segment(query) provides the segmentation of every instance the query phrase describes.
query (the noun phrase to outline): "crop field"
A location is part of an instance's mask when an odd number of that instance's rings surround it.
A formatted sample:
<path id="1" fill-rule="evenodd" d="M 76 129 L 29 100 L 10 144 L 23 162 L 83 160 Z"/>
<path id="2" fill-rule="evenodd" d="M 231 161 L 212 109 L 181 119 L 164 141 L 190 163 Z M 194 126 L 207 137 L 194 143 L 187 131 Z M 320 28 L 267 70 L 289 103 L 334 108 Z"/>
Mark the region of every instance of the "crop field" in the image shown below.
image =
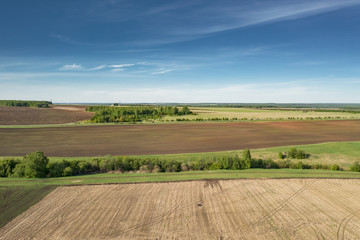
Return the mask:
<path id="1" fill-rule="evenodd" d="M 86 120 L 90 119 L 93 114 L 89 112 L 85 112 L 85 106 L 74 106 L 58 105 L 54 105 L 50 108 L 44 108 L 22 107 L 8 107 L 0 106 L 0 125 L 32 125 L 53 124 L 57 124 L 72 123 Z"/>
<path id="2" fill-rule="evenodd" d="M 168 183 L 154 183 L 84 186 L 59 187 L 27 211 L 20 215 L 0 230 L 1 239 L 236 239 L 240 238 L 245 239 L 360 239 L 360 207 L 358 203 L 360 196 L 360 180 L 346 179 L 262 179 L 260 180 L 214 180 Z"/>
<path id="3" fill-rule="evenodd" d="M 239 120 L 243 119 L 252 120 L 286 120 L 290 119 L 295 120 L 320 119 L 360 119 L 360 113 L 332 112 L 325 112 L 307 111 L 296 109 L 280 109 L 272 110 L 264 109 L 242 108 L 228 108 L 220 107 L 222 108 L 198 107 L 190 107 L 190 110 L 196 115 L 176 116 L 166 116 L 161 120 L 175 120 L 179 118 L 184 119 L 194 120 L 198 118 L 204 119 L 223 118 L 227 118 L 231 119 L 236 118 Z"/>
<path id="4" fill-rule="evenodd" d="M 86 156 L 125 155 L 166 154 L 224 151 L 243 149 L 247 147 L 251 149 L 270 147 L 309 144 L 327 142 L 360 141 L 360 120 L 343 120 L 341 121 L 294 121 L 272 122 L 245 122 L 229 123 L 187 124 L 141 125 L 82 126 L 74 127 L 18 128 L 0 128 L 0 156 L 21 156 L 34 151 L 43 151 L 47 156 L 68 157 Z"/>
<path id="5" fill-rule="evenodd" d="M 0 228 L 6 224 L 15 217 L 27 209 L 40 200 L 55 188 L 55 186 L 35 185 L 35 184 L 12 186 L 8 186 L 5 184 L 0 183 Z"/>

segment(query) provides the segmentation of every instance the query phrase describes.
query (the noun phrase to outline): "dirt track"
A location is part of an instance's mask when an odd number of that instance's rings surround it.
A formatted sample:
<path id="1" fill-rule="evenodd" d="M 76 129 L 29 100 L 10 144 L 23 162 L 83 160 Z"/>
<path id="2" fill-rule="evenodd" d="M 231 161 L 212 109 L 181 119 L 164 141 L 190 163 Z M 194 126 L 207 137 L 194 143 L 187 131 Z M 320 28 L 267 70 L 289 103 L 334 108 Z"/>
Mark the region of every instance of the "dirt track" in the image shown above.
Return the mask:
<path id="1" fill-rule="evenodd" d="M 342 121 L 303 121 L 281 122 L 256 122 L 189 124 L 145 125 L 126 125 L 67 127 L 19 128 L 0 128 L 0 156 L 21 156 L 34 151 L 42 151 L 48 156 L 102 156 L 110 154 L 115 155 L 164 154 L 221 151 L 243 149 L 247 147 L 251 149 L 269 147 L 343 141 L 360 141 L 360 120 L 346 120 Z"/>
<path id="2" fill-rule="evenodd" d="M 358 201 L 360 197 L 360 180 L 310 179 L 292 179 L 274 180 L 259 180 L 201 181 L 169 183 L 131 184 L 66 187 L 60 187 L 0 230 L 0 239 L 241 239 L 360 239 L 360 207 Z"/>

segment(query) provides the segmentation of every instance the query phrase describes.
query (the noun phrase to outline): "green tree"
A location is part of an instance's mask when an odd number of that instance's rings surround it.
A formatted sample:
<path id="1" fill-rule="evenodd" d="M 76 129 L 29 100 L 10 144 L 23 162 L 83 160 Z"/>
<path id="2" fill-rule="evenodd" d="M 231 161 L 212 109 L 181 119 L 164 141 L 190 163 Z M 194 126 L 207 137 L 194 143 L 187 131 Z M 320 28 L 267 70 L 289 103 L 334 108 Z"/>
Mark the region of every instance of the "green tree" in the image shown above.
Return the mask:
<path id="1" fill-rule="evenodd" d="M 245 163 L 243 164 L 245 164 L 244 169 L 246 169 L 250 168 L 251 164 L 251 159 L 252 159 L 250 151 L 248 148 L 246 148 L 243 153 L 243 159 Z"/>
<path id="2" fill-rule="evenodd" d="M 49 172 L 50 177 L 59 177 L 63 176 L 63 172 L 64 172 L 65 165 L 64 161 L 61 161 L 57 162 L 50 162 L 47 164 L 47 168 Z"/>
<path id="3" fill-rule="evenodd" d="M 298 150 L 297 149 L 293 147 L 294 148 L 291 148 L 288 154 L 288 158 L 297 158 Z"/>
<path id="4" fill-rule="evenodd" d="M 352 163 L 354 164 L 350 166 L 350 169 L 351 171 L 360 172 L 360 166 L 359 162 L 354 162 L 356 163 Z"/>
<path id="5" fill-rule="evenodd" d="M 40 177 L 46 177 L 48 172 L 47 165 L 49 161 L 49 159 L 45 156 L 44 156 L 43 152 L 39 151 L 27 154 L 24 158 L 23 163 L 25 167 L 25 177 L 31 178 Z"/>

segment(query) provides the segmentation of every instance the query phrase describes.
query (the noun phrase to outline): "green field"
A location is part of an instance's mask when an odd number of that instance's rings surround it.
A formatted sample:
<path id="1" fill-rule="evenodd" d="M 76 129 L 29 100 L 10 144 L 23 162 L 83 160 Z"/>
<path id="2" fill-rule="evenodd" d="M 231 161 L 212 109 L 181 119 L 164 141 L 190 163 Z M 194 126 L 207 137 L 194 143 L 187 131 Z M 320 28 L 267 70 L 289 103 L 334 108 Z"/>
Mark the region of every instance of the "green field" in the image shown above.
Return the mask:
<path id="1" fill-rule="evenodd" d="M 262 149 L 251 149 L 252 158 L 279 160 L 278 155 L 279 152 L 287 152 L 292 146 L 311 154 L 310 158 L 300 160 L 305 163 L 314 164 L 337 164 L 346 169 L 355 162 L 360 160 L 360 142 L 335 142 L 331 143 L 326 143 L 306 145 L 299 145 L 282 147 L 278 147 Z M 191 160 L 209 159 L 226 155 L 242 154 L 242 150 L 235 151 L 224 151 L 216 152 L 196 153 L 176 154 L 154 155 L 138 155 L 135 157 L 144 158 L 153 158 L 186 161 L 186 160 L 193 161 Z M 50 157 L 51 160 L 59 160 L 63 159 L 70 160 L 89 160 L 93 157 Z M 297 158 L 292 161 L 299 161 Z"/>
<path id="2" fill-rule="evenodd" d="M 86 175 L 66 177 L 56 178 L 34 178 L 30 179 L 26 178 L 0 178 L 0 185 L 3 187 L 12 187 L 25 186 L 32 187 L 73 185 L 92 184 L 128 183 L 160 182 L 167 181 L 184 181 L 210 179 L 252 179 L 275 178 L 360 178 L 360 173 L 354 172 L 322 170 L 300 169 L 249 169 L 245 170 L 225 170 L 203 171 L 192 171 L 172 173 L 114 173 Z"/>
<path id="3" fill-rule="evenodd" d="M 338 164 L 343 167 L 347 168 L 351 165 L 356 161 L 360 161 L 360 142 L 335 142 L 333 143 L 326 143 L 306 145 L 299 145 L 269 148 L 263 149 L 252 149 L 251 152 L 253 158 L 279 160 L 278 155 L 279 152 L 288 152 L 291 147 L 299 149 L 311 154 L 310 159 L 302 159 L 303 163 L 320 164 Z M 220 152 L 200 153 L 180 154 L 158 155 L 143 155 L 137 157 L 154 157 L 162 159 L 193 160 L 203 159 L 202 158 L 206 159 L 219 156 L 237 154 L 242 154 L 242 149 L 237 151 L 226 151 Z M 292 161 L 299 161 L 297 158 Z"/>
<path id="4" fill-rule="evenodd" d="M 262 149 L 251 149 L 251 153 L 253 158 L 278 160 L 278 152 L 287 152 L 292 146 L 311 154 L 310 159 L 302 159 L 303 163 L 316 164 L 338 164 L 346 169 L 355 162 L 360 160 L 360 142 L 334 142 L 332 143 L 326 143 L 306 145 L 299 145 L 282 147 L 278 147 Z M 215 152 L 195 153 L 175 154 L 153 155 L 137 155 L 134 157 L 143 158 L 153 158 L 173 160 L 186 161 L 205 159 L 209 159 L 226 155 L 242 154 L 242 150 L 238 150 L 236 151 L 225 151 Z M 90 160 L 95 157 L 49 157 L 50 160 Z M 9 157 L 0 157 L 0 159 L 7 158 Z M 292 161 L 300 161 L 295 159 Z"/>

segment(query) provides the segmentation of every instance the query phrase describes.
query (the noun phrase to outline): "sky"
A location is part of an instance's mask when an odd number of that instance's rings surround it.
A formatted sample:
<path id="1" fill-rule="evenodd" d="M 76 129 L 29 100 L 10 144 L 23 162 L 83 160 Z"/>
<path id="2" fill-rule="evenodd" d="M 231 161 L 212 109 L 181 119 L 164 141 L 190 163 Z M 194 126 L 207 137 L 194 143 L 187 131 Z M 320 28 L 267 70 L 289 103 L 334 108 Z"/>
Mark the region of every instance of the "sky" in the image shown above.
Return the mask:
<path id="1" fill-rule="evenodd" d="M 35 100 L 51 100 L 56 103 L 114 102 L 127 103 L 162 103 L 166 102 L 191 103 L 360 103 L 360 0 L 179 0 L 66 0 L 58 1 L 36 0 L 0 0 L 0 99 Z"/>

